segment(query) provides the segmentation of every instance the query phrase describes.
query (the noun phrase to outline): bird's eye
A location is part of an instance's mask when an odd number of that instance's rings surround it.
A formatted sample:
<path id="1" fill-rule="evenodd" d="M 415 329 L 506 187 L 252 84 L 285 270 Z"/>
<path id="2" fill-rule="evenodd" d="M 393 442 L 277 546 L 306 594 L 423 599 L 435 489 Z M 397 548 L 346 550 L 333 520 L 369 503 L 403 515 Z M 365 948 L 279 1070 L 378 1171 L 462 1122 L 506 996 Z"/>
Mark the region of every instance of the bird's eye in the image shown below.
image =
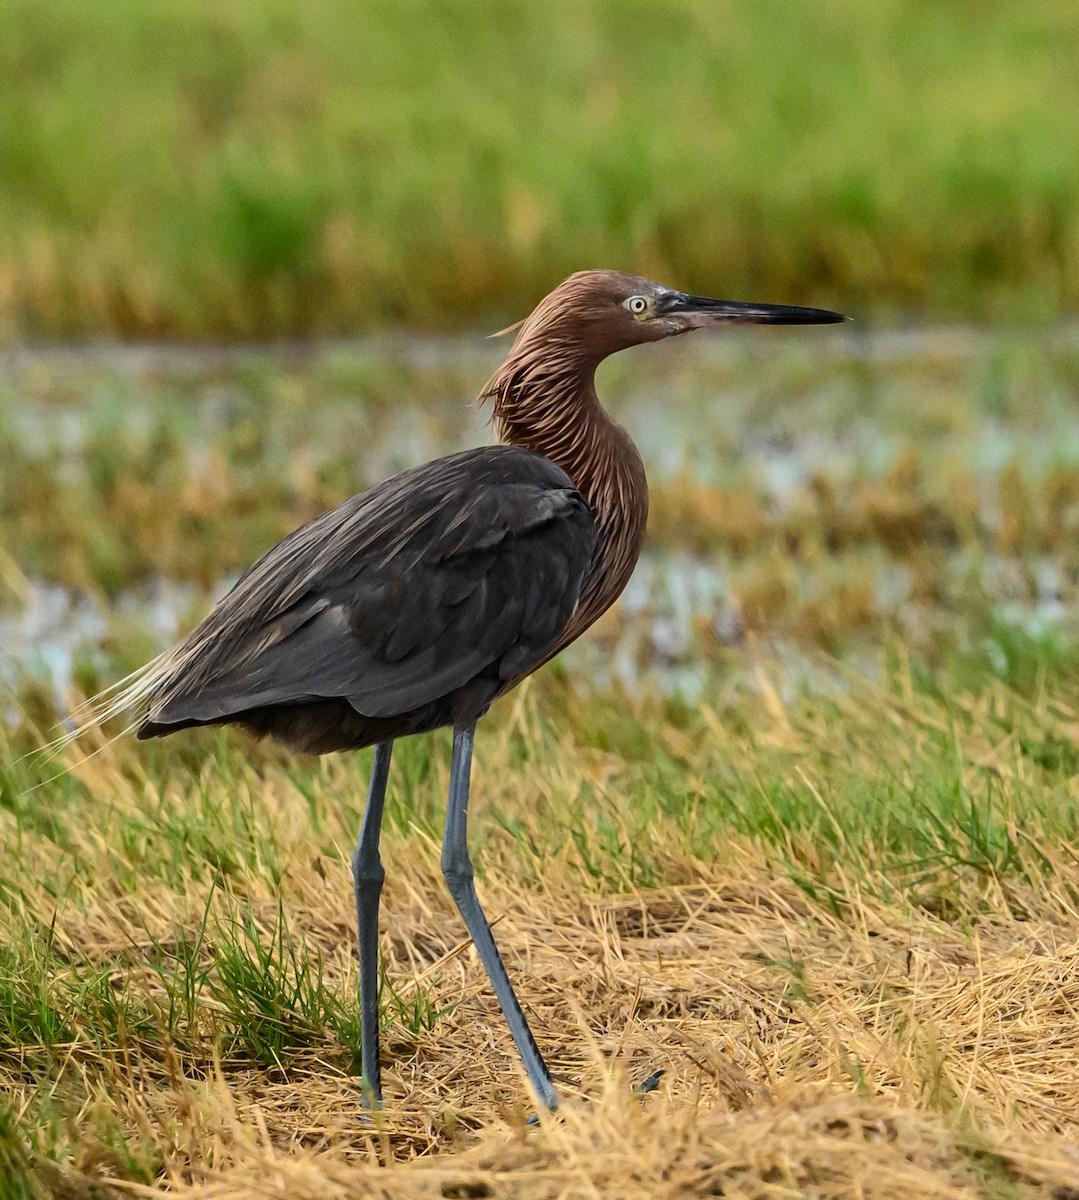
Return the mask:
<path id="1" fill-rule="evenodd" d="M 625 301 L 625 306 L 635 315 L 639 316 L 644 314 L 649 307 L 649 303 L 646 297 L 639 295 L 635 295 Z"/>

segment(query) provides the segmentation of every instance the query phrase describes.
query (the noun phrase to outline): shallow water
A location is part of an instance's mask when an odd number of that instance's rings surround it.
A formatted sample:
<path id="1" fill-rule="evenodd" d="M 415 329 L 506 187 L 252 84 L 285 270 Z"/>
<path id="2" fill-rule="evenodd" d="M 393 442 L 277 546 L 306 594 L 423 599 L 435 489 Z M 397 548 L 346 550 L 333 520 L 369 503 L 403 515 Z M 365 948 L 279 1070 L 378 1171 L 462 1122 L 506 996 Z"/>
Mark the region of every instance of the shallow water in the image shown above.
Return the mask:
<path id="1" fill-rule="evenodd" d="M 1024 331 L 945 330 L 880 332 L 856 328 L 687 339 L 618 356 L 600 370 L 599 390 L 642 449 L 654 489 L 702 486 L 750 496 L 774 517 L 799 512 L 822 479 L 840 504 L 859 488 L 884 486 L 907 456 L 918 476 L 903 495 L 931 494 L 946 505 L 950 487 L 975 491 L 970 511 L 980 526 L 994 531 L 1011 520 L 1003 478 L 1011 470 L 1033 486 L 1079 468 L 1079 324 Z M 366 341 L 253 347 L 114 346 L 22 348 L 0 352 L 0 427 L 16 455 L 80 479 L 88 446 L 139 444 L 165 415 L 189 449 L 188 470 L 210 462 L 220 440 L 250 429 L 258 444 L 257 471 L 285 473 L 302 459 L 306 478 L 331 467 L 351 474 L 352 489 L 416 462 L 491 439 L 486 413 L 469 402 L 505 350 L 505 340 L 392 337 Z M 933 553 L 938 600 L 925 600 L 925 566 L 882 544 L 848 565 L 842 551 L 776 563 L 775 545 L 756 563 L 752 544 L 744 551 L 688 549 L 676 528 L 651 543 L 615 614 L 566 655 L 570 669 L 593 681 L 696 698 L 720 672 L 736 672 L 744 643 L 746 572 L 774 569 L 801 598 L 850 579 L 865 579 L 874 618 L 907 637 L 963 618 L 955 598 L 974 585 L 996 621 L 1031 632 L 1079 627 L 1075 564 L 1064 540 L 1047 547 L 1034 535 L 1004 551 L 971 542 Z M 26 575 L 0 535 L 0 684 L 13 689 L 28 676 L 45 682 L 60 697 L 79 663 L 109 673 L 117 631 L 134 628 L 153 646 L 164 647 L 196 618 L 231 579 L 223 570 L 212 587 L 163 576 L 105 595 Z M 774 632 L 756 622 L 795 679 L 812 684 L 821 671 L 817 642 L 778 620 Z M 868 662 L 880 628 L 859 627 L 841 642 L 843 658 Z M 1038 512 L 1037 520 L 1079 529 L 1079 502 L 1056 488 L 1075 512 Z"/>
<path id="2" fill-rule="evenodd" d="M 567 668 L 591 686 L 618 686 L 636 695 L 662 695 L 693 703 L 716 688 L 718 674 L 732 686 L 746 682 L 763 656 L 779 673 L 781 690 L 789 694 L 843 686 L 831 652 L 822 655 L 818 646 L 788 635 L 764 632 L 748 637 L 739 600 L 724 566 L 697 555 L 655 548 L 645 552 L 616 610 L 594 631 L 563 653 Z M 105 647 L 114 642 L 116 628 L 135 627 L 157 649 L 167 648 L 207 609 L 208 599 L 195 587 L 162 580 L 109 601 L 59 586 L 32 582 L 21 606 L 0 615 L 0 688 L 14 690 L 29 678 L 47 686 L 60 713 L 65 710 L 77 665 L 108 677 L 112 657 Z M 1030 593 L 1028 575 L 1016 560 L 994 559 L 973 565 L 958 558 L 947 565 L 946 581 L 968 581 L 974 569 L 990 603 L 989 621 L 1036 638 L 1054 629 L 1065 635 L 1079 638 L 1079 600 L 1073 580 L 1065 579 L 1060 564 L 1048 558 L 1034 565 L 1036 589 Z M 955 624 L 956 614 L 947 607 L 933 609 L 912 600 L 911 572 L 895 563 L 877 577 L 878 602 L 894 633 L 924 639 L 928 627 Z M 840 657 L 849 666 L 873 674 L 879 662 L 872 633 L 854 631 L 844 639 Z"/>
<path id="3" fill-rule="evenodd" d="M 1034 465 L 1079 458 L 1079 408 L 1050 386 L 1018 421 L 1000 409 L 1009 403 L 1008 396 L 972 396 L 973 391 L 1006 391 L 1017 366 L 1021 373 L 1030 364 L 1008 360 L 1047 356 L 1079 362 L 1079 323 L 1062 323 L 1049 329 L 980 331 L 966 328 L 872 331 L 853 324 L 824 332 L 799 329 L 689 337 L 616 355 L 600 368 L 600 394 L 631 431 L 656 481 L 687 474 L 710 482 L 728 469 L 727 452 L 733 449 L 779 499 L 816 472 L 854 466 L 883 469 L 894 457 L 897 442 L 924 432 L 928 417 L 945 450 L 950 440 L 948 417 L 972 402 L 977 419 L 963 424 L 963 452 L 973 464 L 991 470 L 1018 455 Z M 0 348 L 0 407 L 7 430 L 31 453 L 49 447 L 76 454 L 111 403 L 124 406 L 123 426 L 138 431 L 161 405 L 190 410 L 190 434 L 197 443 L 212 444 L 215 434 L 249 418 L 266 388 L 302 387 L 305 381 L 325 384 L 304 415 L 329 452 L 336 432 L 363 411 L 365 461 L 357 467 L 370 478 L 384 461 L 416 462 L 491 438 L 486 411 L 471 400 L 505 353 L 507 340 L 474 337 L 409 337 L 403 335 L 318 343 L 286 342 L 266 346 L 91 345 Z"/>

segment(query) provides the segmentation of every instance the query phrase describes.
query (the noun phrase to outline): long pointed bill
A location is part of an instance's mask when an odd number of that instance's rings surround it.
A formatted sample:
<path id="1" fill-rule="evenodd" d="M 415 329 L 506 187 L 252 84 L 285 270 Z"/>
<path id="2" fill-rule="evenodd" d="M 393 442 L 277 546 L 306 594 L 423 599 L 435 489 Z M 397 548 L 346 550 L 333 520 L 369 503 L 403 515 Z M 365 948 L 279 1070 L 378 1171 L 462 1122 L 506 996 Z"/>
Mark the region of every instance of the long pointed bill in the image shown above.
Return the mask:
<path id="1" fill-rule="evenodd" d="M 687 329 L 705 326 L 743 323 L 766 324 L 818 324 L 843 322 L 847 317 L 831 311 L 805 307 L 720 300 L 671 292 L 658 304 L 659 315 L 677 316 L 684 322 Z"/>

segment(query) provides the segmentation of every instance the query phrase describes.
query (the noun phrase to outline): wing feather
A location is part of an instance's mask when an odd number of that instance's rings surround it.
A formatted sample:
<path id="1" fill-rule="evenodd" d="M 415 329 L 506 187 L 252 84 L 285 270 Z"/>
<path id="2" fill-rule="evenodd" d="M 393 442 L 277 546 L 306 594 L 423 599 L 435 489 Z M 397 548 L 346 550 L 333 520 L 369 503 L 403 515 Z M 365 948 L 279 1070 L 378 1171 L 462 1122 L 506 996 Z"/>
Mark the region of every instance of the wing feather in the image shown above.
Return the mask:
<path id="1" fill-rule="evenodd" d="M 376 486 L 292 534 L 259 561 L 169 658 L 168 669 L 150 700 L 148 722 L 153 728 L 225 719 L 249 709 L 343 696 L 364 717 L 391 717 L 435 701 L 481 677 L 506 682 L 546 658 L 575 610 L 595 548 L 596 530 L 586 502 L 563 471 L 541 455 L 512 447 L 492 447 L 443 458 Z"/>

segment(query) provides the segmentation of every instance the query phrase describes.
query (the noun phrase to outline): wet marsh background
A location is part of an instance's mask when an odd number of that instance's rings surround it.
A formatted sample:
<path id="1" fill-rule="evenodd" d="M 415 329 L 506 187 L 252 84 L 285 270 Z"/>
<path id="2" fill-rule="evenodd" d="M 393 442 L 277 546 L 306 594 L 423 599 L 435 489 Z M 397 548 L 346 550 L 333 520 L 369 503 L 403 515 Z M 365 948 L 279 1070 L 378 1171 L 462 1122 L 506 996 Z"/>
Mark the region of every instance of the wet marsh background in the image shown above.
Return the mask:
<path id="1" fill-rule="evenodd" d="M 451 1196 L 1073 1197 L 1079 1193 L 1079 334 L 1076 301 L 1076 17 L 1071 5 L 669 4 L 661 28 L 599 2 L 541 21 L 534 8 L 419 5 L 405 40 L 396 6 L 299 10 L 270 0 L 224 13 L 200 5 L 8 6 L 1 15 L 0 159 L 0 779 L 0 1198 Z M 388 1108 L 374 1120 L 360 1113 L 358 1012 L 348 863 L 365 796 L 369 754 L 302 760 L 226 732 L 197 731 L 142 745 L 112 729 L 51 758 L 34 753 L 75 704 L 166 647 L 259 554 L 296 525 L 391 472 L 491 436 L 474 396 L 507 344 L 480 336 L 520 314 L 566 270 L 598 263 L 636 268 L 697 290 L 844 308 L 858 319 L 844 328 L 701 335 L 620 355 L 601 368 L 600 392 L 641 446 L 653 485 L 649 545 L 625 597 L 593 632 L 492 711 L 477 738 L 474 838 L 480 885 L 511 973 L 569 1104 L 536 1128 L 502 1021 L 437 873 L 449 737 L 414 738 L 396 751 L 384 847 L 383 1010 Z M 660 1092 L 640 1101 L 631 1084 L 664 1068 Z"/>

